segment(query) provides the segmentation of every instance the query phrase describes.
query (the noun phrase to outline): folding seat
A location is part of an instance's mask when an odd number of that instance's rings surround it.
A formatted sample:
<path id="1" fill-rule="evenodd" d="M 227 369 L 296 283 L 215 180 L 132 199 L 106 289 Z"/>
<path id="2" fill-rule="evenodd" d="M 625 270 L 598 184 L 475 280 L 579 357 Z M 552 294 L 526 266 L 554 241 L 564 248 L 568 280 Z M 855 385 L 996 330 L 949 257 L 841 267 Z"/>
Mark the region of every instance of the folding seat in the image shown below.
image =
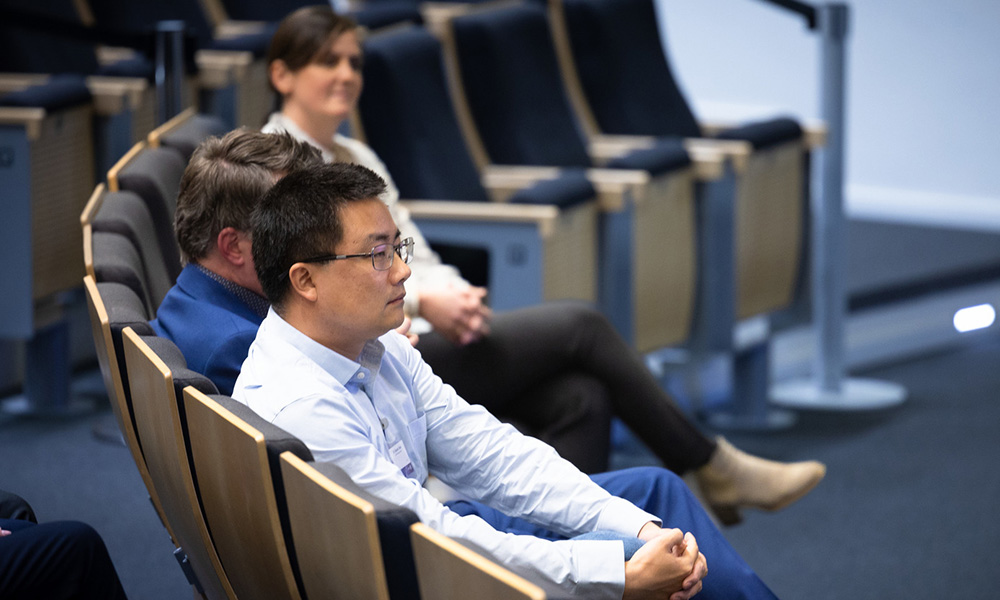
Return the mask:
<path id="1" fill-rule="evenodd" d="M 420 598 L 409 532 L 410 526 L 418 521 L 411 510 L 391 504 L 371 495 L 355 484 L 343 470 L 331 463 L 309 463 L 286 451 L 281 457 L 281 466 L 293 540 L 305 592 L 308 598 L 326 598 L 339 597 L 378 600 L 416 600 Z"/>
<path id="2" fill-rule="evenodd" d="M 209 137 L 223 135 L 230 130 L 219 117 L 197 113 L 195 108 L 191 107 L 175 116 L 149 133 L 148 140 L 150 148 L 157 148 L 162 146 L 179 150 L 186 164 L 190 159 L 191 155 L 200 143 Z"/>
<path id="3" fill-rule="evenodd" d="M 182 353 L 170 340 L 153 336 L 141 336 L 129 327 L 122 331 L 123 348 L 135 422 L 152 485 L 159 500 L 165 521 L 186 558 L 181 564 L 188 568 L 185 572 L 196 591 L 209 600 L 236 599 L 235 594 L 217 554 L 202 511 L 189 458 L 188 439 L 181 390 L 190 385 L 207 394 L 214 394 L 218 391 L 208 379 L 187 369 Z"/>
<path id="4" fill-rule="evenodd" d="M 491 181 L 492 191 L 487 191 L 465 149 L 446 91 L 439 44 L 428 32 L 418 27 L 394 28 L 371 36 L 364 41 L 366 90 L 359 103 L 360 118 L 352 124 L 355 135 L 368 141 L 386 164 L 403 198 L 418 199 L 402 202 L 431 242 L 484 248 L 488 251 L 490 302 L 494 309 L 507 309 L 557 298 L 597 299 L 597 214 L 594 189 L 581 171 L 559 174 L 556 170 Z"/>
<path id="5" fill-rule="evenodd" d="M 189 386 L 183 392 L 186 423 L 195 478 L 205 517 L 216 551 L 237 596 L 242 600 L 302 599 L 294 573 L 287 525 L 288 519 L 278 458 L 285 450 L 306 461 L 313 458 L 303 442 L 260 417 L 248 407 L 226 396 L 209 396 Z"/>
<path id="6" fill-rule="evenodd" d="M 474 597 L 480 600 L 541 600 L 568 597 L 552 586 L 542 586 L 510 571 L 493 560 L 486 551 L 439 533 L 422 523 L 415 523 L 411 528 L 413 550 L 422 597 L 440 600 L 459 600 Z"/>
<path id="7" fill-rule="evenodd" d="M 715 182 L 725 167 L 723 154 L 711 148 L 690 149 L 678 139 L 662 139 L 644 149 L 625 153 L 601 166 L 590 156 L 563 88 L 543 7 L 527 4 L 456 9 L 433 24 L 444 42 L 453 92 L 464 133 L 478 167 L 487 174 L 503 165 L 537 165 L 552 168 L 585 168 L 600 191 L 624 187 L 631 193 L 628 202 L 605 203 L 602 218 L 601 307 L 620 333 L 642 352 L 686 342 L 692 323 L 695 277 L 695 182 Z"/>
<path id="8" fill-rule="evenodd" d="M 796 120 L 784 117 L 727 128 L 699 123 L 672 74 L 660 36 L 653 0 L 553 0 L 550 4 L 554 27 L 569 53 L 562 63 L 576 68 L 563 70 L 578 75 L 582 98 L 577 99 L 583 122 L 590 135 L 677 136 L 746 141 L 752 148 L 738 182 L 736 203 L 737 319 L 788 308 L 793 301 L 799 279 L 808 193 L 808 151 L 822 140 L 822 132 L 814 128 L 806 132 Z"/>
<path id="9" fill-rule="evenodd" d="M 138 249 L 134 245 L 126 236 L 117 233 L 97 231 L 90 235 L 91 259 L 87 264 L 88 274 L 100 283 L 113 282 L 123 285 L 131 290 L 142 302 L 145 314 L 150 318 L 155 314 L 155 307 L 146 282 L 147 278 Z"/>
<path id="10" fill-rule="evenodd" d="M 173 539 L 173 535 L 164 517 L 160 502 L 152 483 L 136 430 L 124 357 L 122 350 L 122 331 L 126 328 L 131 328 L 142 335 L 153 335 L 142 301 L 127 287 L 116 282 L 97 283 L 90 274 L 84 277 L 84 287 L 99 366 L 109 398 L 114 416 L 123 440 L 130 452 L 150 497 L 151 503 Z"/>
<path id="11" fill-rule="evenodd" d="M 737 380 L 744 376 L 754 391 L 744 390 L 745 403 L 736 410 L 747 412 L 746 424 L 760 427 L 766 420 L 766 374 L 761 380 L 759 370 L 766 370 L 767 338 L 773 323 L 803 314 L 806 256 L 809 210 L 809 152 L 825 139 L 822 127 L 805 127 L 791 118 L 779 118 L 728 128 L 698 122 L 673 75 L 660 36 L 653 0 L 551 0 L 549 4 L 564 76 L 573 95 L 581 122 L 595 147 L 608 137 L 627 144 L 628 136 L 677 136 L 726 140 L 744 145 L 731 205 L 714 212 L 714 223 L 706 222 L 702 232 L 714 232 L 707 248 L 720 272 L 713 281 L 705 280 L 701 298 L 724 298 L 705 314 L 699 326 L 704 350 L 735 352 Z M 777 423 L 786 420 L 774 414 Z M 733 233 L 724 240 L 727 229 Z"/>
<path id="12" fill-rule="evenodd" d="M 275 599 L 309 597 L 387 598 L 390 589 L 394 600 L 416 597 L 413 561 L 406 533 L 416 517 L 411 511 L 380 501 L 361 490 L 334 464 L 312 464 L 312 455 L 302 441 L 261 418 L 245 405 L 227 396 L 205 394 L 190 386 L 183 391 L 192 462 L 205 517 L 222 564 L 239 599 Z M 382 543 L 389 547 L 383 558 Z"/>
<path id="13" fill-rule="evenodd" d="M 98 61 L 96 33 L 85 26 L 71 0 L 41 0 L 27 4 L 13 0 L 0 0 L 0 10 L 6 9 L 16 11 L 9 17 L 0 20 L 0 89 L 10 91 L 46 81 L 50 76 L 70 73 L 84 76 L 94 101 L 96 173 L 99 177 L 123 154 L 153 127 L 156 113 L 155 91 L 152 84 L 153 64 L 144 58 L 131 61 L 102 64 Z"/>
<path id="14" fill-rule="evenodd" d="M 99 184 L 81 215 L 81 222 L 84 228 L 84 254 L 86 270 L 98 281 L 120 281 L 139 293 L 151 314 L 155 314 L 155 309 L 175 282 L 169 275 L 149 209 L 145 201 L 131 191 L 107 192 L 104 184 Z M 132 245 L 132 249 L 119 250 L 122 243 L 119 237 L 124 237 Z"/>
<path id="15" fill-rule="evenodd" d="M 133 192 L 145 201 L 152 217 L 156 235 L 171 282 L 175 281 L 181 270 L 180 253 L 173 231 L 173 220 L 181 179 L 187 163 L 178 149 L 163 147 L 151 148 L 146 142 L 139 142 L 108 171 L 107 179 L 109 192 L 124 190 Z"/>
<path id="16" fill-rule="evenodd" d="M 4 196 L 4 217 L 0 223 L 0 254 L 6 258 L 0 267 L 4 288 L 0 305 L 0 338 L 38 341 L 37 328 L 59 319 L 58 294 L 79 288 L 84 269 L 78 258 L 82 242 L 79 215 L 94 186 L 93 107 L 90 93 L 80 76 L 63 76 L 23 90 L 0 96 L 0 183 Z M 51 356 L 49 362 L 68 359 Z"/>
<path id="17" fill-rule="evenodd" d="M 271 95 L 268 88 L 266 66 L 263 59 L 273 33 L 273 26 L 259 23 L 243 23 L 229 21 L 219 3 L 182 0 L 170 2 L 133 2 L 126 0 L 80 0 L 77 4 L 84 5 L 96 24 L 128 31 L 144 31 L 155 23 L 167 21 L 183 21 L 186 30 L 194 34 L 184 42 L 195 46 L 189 49 L 196 69 L 196 86 L 200 96 L 198 103 L 203 112 L 219 116 L 230 129 L 240 126 L 258 127 L 264 122 L 271 108 Z"/>

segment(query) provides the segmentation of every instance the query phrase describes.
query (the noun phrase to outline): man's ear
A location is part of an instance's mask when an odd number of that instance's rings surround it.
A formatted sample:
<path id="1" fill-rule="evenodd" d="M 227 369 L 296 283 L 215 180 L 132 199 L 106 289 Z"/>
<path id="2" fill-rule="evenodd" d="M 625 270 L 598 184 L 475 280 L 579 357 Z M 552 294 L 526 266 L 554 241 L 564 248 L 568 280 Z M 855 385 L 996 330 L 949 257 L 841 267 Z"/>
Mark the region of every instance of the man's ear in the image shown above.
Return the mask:
<path id="1" fill-rule="evenodd" d="M 225 258 L 228 262 L 236 266 L 242 266 L 250 260 L 248 254 L 251 250 L 248 236 L 244 233 L 232 227 L 227 227 L 219 232 L 216 241 L 216 246 L 221 256 Z"/>
<path id="2" fill-rule="evenodd" d="M 290 92 L 291 88 L 293 72 L 289 69 L 284 61 L 280 59 L 276 59 L 268 65 L 268 72 L 269 78 L 273 86 L 281 96 L 285 96 Z"/>
<path id="3" fill-rule="evenodd" d="M 295 263 L 289 270 L 289 280 L 292 293 L 310 302 L 316 302 L 318 299 L 318 291 L 309 265 L 305 263 Z"/>

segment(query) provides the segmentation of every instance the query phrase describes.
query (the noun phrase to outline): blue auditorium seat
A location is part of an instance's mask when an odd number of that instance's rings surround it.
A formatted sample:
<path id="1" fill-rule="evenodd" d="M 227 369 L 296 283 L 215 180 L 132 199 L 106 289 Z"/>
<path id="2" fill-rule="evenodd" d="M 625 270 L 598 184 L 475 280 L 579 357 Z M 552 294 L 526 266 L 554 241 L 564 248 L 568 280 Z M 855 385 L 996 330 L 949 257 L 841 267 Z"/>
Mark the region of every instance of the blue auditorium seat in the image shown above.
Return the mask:
<path id="1" fill-rule="evenodd" d="M 17 77 L 13 73 L 29 74 L 33 77 L 57 74 L 74 74 L 88 76 L 87 84 L 95 100 L 95 149 L 97 160 L 96 173 L 99 177 L 125 152 L 154 126 L 156 106 L 153 87 L 153 62 L 139 54 L 132 59 L 103 63 L 98 60 L 96 49 L 101 37 L 110 33 L 86 27 L 71 0 L 41 0 L 27 4 L 10 0 L 0 0 L 0 11 L 7 11 L 0 21 L 0 73 L 0 86 L 15 84 Z"/>
<path id="2" fill-rule="evenodd" d="M 809 150 L 818 142 L 795 120 L 784 116 L 723 129 L 704 126 L 697 119 L 673 73 L 663 45 L 654 0 L 554 0 L 548 5 L 564 56 L 563 67 L 582 92 L 578 101 L 589 136 L 682 136 L 686 138 L 711 138 L 721 143 L 743 144 L 731 206 L 714 214 L 722 220 L 715 231 L 732 230 L 732 248 L 714 247 L 715 254 L 734 256 L 729 275 L 701 290 L 702 300 L 726 294 L 726 302 L 704 313 L 713 315 L 712 323 L 700 322 L 704 349 L 735 353 L 737 380 L 744 376 L 743 362 L 761 365 L 766 363 L 767 332 L 776 322 L 793 322 L 805 314 L 806 295 L 801 292 L 805 276 L 809 205 Z M 744 373 L 754 392 L 742 394 L 750 401 L 737 411 L 765 415 L 767 376 Z M 757 335 L 743 347 L 733 342 L 733 327 L 742 322 L 764 323 L 763 336 Z"/>
<path id="3" fill-rule="evenodd" d="M 484 186 L 466 148 L 446 90 L 439 42 L 422 27 L 404 27 L 373 35 L 364 41 L 366 90 L 359 103 L 363 136 L 381 157 L 405 199 L 420 199 L 406 203 L 424 235 L 434 242 L 488 248 L 490 257 L 489 282 L 491 305 L 497 309 L 512 308 L 557 298 L 596 299 L 597 264 L 595 191 L 582 172 L 538 175 L 506 190 L 500 203 L 491 203 L 491 192 Z"/>
<path id="4" fill-rule="evenodd" d="M 695 240 L 694 187 L 697 168 L 680 138 L 651 139 L 640 148 L 628 148 L 602 161 L 592 158 L 590 146 L 578 124 L 562 80 L 545 10 L 535 3 L 474 8 L 447 21 L 443 28 L 446 47 L 450 54 L 460 111 L 467 109 L 466 139 L 478 144 L 479 169 L 487 169 L 489 165 L 524 165 L 584 169 L 602 194 L 627 181 L 630 200 L 603 205 L 602 218 L 601 307 L 621 334 L 642 352 L 679 344 L 688 340 L 693 317 L 695 274 Z"/>

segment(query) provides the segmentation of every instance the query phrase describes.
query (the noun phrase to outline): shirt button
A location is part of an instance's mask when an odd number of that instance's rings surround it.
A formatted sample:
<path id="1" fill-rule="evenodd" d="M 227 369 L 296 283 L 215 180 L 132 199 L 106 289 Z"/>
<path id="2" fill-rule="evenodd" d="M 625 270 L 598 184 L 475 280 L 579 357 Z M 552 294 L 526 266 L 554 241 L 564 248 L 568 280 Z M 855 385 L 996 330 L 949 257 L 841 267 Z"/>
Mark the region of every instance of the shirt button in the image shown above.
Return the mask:
<path id="1" fill-rule="evenodd" d="M 365 378 L 365 374 L 364 372 L 360 372 L 357 374 L 357 378 L 359 379 L 363 379 Z"/>

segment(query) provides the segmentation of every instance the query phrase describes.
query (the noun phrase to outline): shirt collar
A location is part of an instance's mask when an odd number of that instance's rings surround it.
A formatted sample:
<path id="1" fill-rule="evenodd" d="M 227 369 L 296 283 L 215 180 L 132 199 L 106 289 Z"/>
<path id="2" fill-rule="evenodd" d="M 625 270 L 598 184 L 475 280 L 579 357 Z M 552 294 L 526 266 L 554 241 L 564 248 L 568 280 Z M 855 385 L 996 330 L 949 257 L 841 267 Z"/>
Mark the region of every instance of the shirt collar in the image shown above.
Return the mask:
<path id="1" fill-rule="evenodd" d="M 205 275 L 221 285 L 224 289 L 233 295 L 242 302 L 258 316 L 262 318 L 267 315 L 270 305 L 267 299 L 253 291 L 237 284 L 223 277 L 199 264 L 194 263 L 195 267 Z"/>
<path id="2" fill-rule="evenodd" d="M 364 389 L 369 396 L 378 375 L 385 349 L 384 343 L 377 339 L 367 340 L 357 360 L 352 360 L 322 345 L 301 332 L 286 321 L 271 308 L 268 312 L 262 327 L 273 328 L 275 335 L 301 352 L 344 386 Z"/>

